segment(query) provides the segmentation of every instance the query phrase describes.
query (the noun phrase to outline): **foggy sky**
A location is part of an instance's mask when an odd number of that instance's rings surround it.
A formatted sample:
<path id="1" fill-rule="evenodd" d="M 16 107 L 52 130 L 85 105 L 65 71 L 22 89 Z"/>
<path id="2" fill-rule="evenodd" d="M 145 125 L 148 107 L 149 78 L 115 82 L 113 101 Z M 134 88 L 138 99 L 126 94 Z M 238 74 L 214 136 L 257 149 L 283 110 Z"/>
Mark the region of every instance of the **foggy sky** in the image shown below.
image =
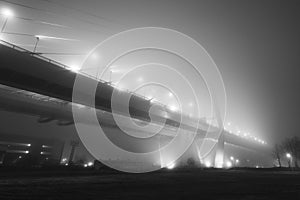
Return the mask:
<path id="1" fill-rule="evenodd" d="M 124 0 L 117 1 L 113 0 L 102 1 L 96 0 L 49 0 L 10 0 L 6 1 L 0 1 L 0 5 L 13 9 L 17 16 L 37 20 L 36 22 L 14 19 L 9 22 L 5 31 L 31 34 L 36 35 L 47 35 L 77 39 L 77 42 L 41 41 L 39 47 L 39 51 L 46 52 L 62 52 L 86 54 L 97 44 L 111 35 L 132 28 L 150 26 L 156 26 L 174 29 L 190 36 L 203 45 L 219 67 L 225 83 L 228 100 L 227 115 L 227 120 L 244 131 L 260 137 L 270 143 L 275 142 L 287 136 L 300 135 L 297 126 L 299 122 L 300 109 L 298 104 L 300 100 L 300 80 L 299 58 L 300 46 L 300 15 L 298 1 L 253 1 L 242 0 L 196 1 L 187 1 L 161 0 L 157 1 L 141 0 L 132 1 Z M 32 118 L 18 115 L 11 115 L 8 119 L 6 113 L 1 112 L 2 126 L 9 132 L 8 123 L 18 123 L 21 131 L 23 127 L 29 129 L 37 124 Z M 26 37 L 11 35 L 3 35 L 3 39 L 22 45 L 28 49 L 32 48 L 35 41 L 34 37 Z M 51 56 L 52 58 L 67 64 L 79 63 L 85 58 L 82 56 Z M 50 125 L 38 125 L 47 133 L 54 132 L 59 133 L 74 131 L 73 128 L 63 128 Z M 63 25 L 63 27 L 45 25 L 37 21 L 43 21 Z M 32 122 L 23 124 L 24 119 Z"/>

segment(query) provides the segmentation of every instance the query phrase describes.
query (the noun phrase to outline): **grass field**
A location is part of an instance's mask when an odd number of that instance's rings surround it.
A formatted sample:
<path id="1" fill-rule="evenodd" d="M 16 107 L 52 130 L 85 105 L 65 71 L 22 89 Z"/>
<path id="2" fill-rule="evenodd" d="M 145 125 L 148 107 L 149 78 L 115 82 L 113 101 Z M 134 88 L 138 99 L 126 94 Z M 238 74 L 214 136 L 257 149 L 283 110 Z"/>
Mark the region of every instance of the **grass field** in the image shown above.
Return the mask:
<path id="1" fill-rule="evenodd" d="M 174 199 L 218 199 L 222 200 L 243 199 L 255 200 L 262 199 L 280 199 L 284 200 L 289 199 L 300 200 L 300 172 L 291 171 L 242 169 L 232 170 L 217 170 L 209 169 L 205 170 L 195 169 L 184 170 L 162 171 L 152 173 L 142 174 L 106 173 L 95 172 L 91 170 L 66 172 L 57 171 L 47 172 L 34 171 L 28 172 L 0 172 L 0 200 L 9 199 L 57 199 L 61 200 L 68 199 L 131 199 Z"/>

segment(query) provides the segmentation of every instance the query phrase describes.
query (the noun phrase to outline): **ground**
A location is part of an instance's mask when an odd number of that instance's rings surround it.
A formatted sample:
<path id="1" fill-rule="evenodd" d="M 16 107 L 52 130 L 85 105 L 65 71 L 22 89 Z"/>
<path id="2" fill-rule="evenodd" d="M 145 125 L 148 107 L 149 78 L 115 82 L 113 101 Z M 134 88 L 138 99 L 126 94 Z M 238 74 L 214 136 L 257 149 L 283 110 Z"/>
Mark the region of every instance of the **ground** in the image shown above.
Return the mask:
<path id="1" fill-rule="evenodd" d="M 209 169 L 205 170 L 197 169 L 186 169 L 184 170 L 167 170 L 158 172 L 142 174 L 135 174 L 96 172 L 92 170 L 80 171 L 60 171 L 42 172 L 38 171 L 22 172 L 6 172 L 0 171 L 0 199 L 57 199 L 61 200 L 68 199 L 109 199 L 157 199 L 183 199 L 187 200 L 192 199 L 243 199 L 247 200 L 270 199 L 300 199 L 300 172 L 293 171 L 244 169 L 228 170 L 217 170 Z"/>

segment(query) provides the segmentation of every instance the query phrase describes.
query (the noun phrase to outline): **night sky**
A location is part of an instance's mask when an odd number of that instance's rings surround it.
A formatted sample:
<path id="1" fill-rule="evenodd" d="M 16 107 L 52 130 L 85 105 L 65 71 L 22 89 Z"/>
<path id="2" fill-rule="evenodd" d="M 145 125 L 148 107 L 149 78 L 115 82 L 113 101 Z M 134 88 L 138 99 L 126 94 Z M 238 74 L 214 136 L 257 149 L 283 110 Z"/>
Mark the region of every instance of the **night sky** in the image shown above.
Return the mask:
<path id="1" fill-rule="evenodd" d="M 298 128 L 300 117 L 300 108 L 298 104 L 300 100 L 300 67 L 300 36 L 300 4 L 296 1 L 227 0 L 191 1 L 162 0 L 158 1 L 140 0 L 109 0 L 105 1 L 93 0 L 82 1 L 78 0 L 9 0 L 0 2 L 0 7 L 6 7 L 13 10 L 16 17 L 8 21 L 5 32 L 27 34 L 29 35 L 2 34 L 0 38 L 32 50 L 35 42 L 34 35 L 45 35 L 62 38 L 67 38 L 72 40 L 41 40 L 38 47 L 38 52 L 51 53 L 65 53 L 77 55 L 46 55 L 68 65 L 80 65 L 87 53 L 97 44 L 113 34 L 132 28 L 151 26 L 163 27 L 173 29 L 189 35 L 203 45 L 216 63 L 223 77 L 228 99 L 227 116 L 226 120 L 243 131 L 248 132 L 265 140 L 271 144 L 291 135 L 300 135 Z M 60 137 L 64 134 L 69 135 L 74 131 L 74 127 L 58 127 L 53 124 L 45 125 L 37 125 L 36 118 L 25 116 L 0 112 L 1 125 L 6 132 L 38 132 L 45 135 L 54 134 Z M 18 127 L 7 126 L 13 123 L 17 123 Z M 3 16 L 0 23 L 4 22 Z"/>

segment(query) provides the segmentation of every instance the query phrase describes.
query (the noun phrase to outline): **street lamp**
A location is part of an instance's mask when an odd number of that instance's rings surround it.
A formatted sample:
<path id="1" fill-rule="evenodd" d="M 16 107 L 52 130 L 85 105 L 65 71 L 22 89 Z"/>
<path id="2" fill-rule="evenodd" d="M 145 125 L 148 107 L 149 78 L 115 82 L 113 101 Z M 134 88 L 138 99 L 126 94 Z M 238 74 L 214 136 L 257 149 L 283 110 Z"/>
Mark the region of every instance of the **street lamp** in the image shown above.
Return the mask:
<path id="1" fill-rule="evenodd" d="M 226 164 L 227 168 L 231 168 L 232 167 L 232 163 L 229 161 L 227 161 Z"/>
<path id="2" fill-rule="evenodd" d="M 207 168 L 211 167 L 211 164 L 208 160 L 207 162 L 206 160 L 205 165 Z"/>
<path id="3" fill-rule="evenodd" d="M 112 77 L 113 73 L 116 73 L 120 71 L 121 70 L 115 69 L 115 66 L 113 66 L 109 68 L 109 83 L 112 83 Z"/>
<path id="4" fill-rule="evenodd" d="M 170 163 L 172 164 L 167 165 L 167 169 L 171 169 L 170 170 L 174 168 L 175 167 L 175 163 Z"/>
<path id="5" fill-rule="evenodd" d="M 80 71 L 80 67 L 78 65 L 74 64 L 73 64 L 69 66 L 69 69 L 74 72 L 77 73 Z"/>
<path id="6" fill-rule="evenodd" d="M 289 168 L 291 168 L 292 156 L 290 153 L 286 153 L 286 157 L 288 158 L 288 164 Z"/>
<path id="7" fill-rule="evenodd" d="M 14 16 L 13 12 L 9 9 L 5 8 L 3 10 L 2 8 L 1 14 L 5 17 L 5 21 L 1 29 L 1 32 L 2 34 L 7 24 L 9 18 Z"/>
<path id="8" fill-rule="evenodd" d="M 36 40 L 36 41 L 33 52 L 34 54 L 36 52 L 37 46 L 39 42 L 40 38 L 39 36 L 35 36 Z"/>

